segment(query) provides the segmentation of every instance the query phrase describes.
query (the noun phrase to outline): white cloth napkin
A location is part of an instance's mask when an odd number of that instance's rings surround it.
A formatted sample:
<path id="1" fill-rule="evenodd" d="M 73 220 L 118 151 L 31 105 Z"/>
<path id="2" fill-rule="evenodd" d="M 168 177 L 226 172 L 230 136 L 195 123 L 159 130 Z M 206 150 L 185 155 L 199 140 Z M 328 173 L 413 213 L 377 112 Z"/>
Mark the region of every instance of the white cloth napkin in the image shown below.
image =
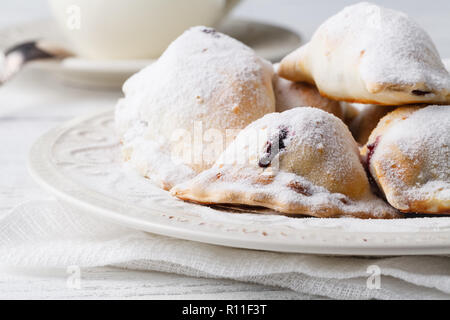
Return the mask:
<path id="1" fill-rule="evenodd" d="M 75 265 L 80 267 L 115 266 L 139 270 L 153 270 L 198 277 L 233 279 L 242 281 L 287 288 L 306 295 L 343 299 L 450 299 L 450 257 L 409 256 L 381 258 L 335 257 L 267 252 L 224 247 L 159 236 L 122 227 L 91 216 L 84 215 L 61 206 L 58 202 L 49 200 L 28 202 L 16 208 L 0 221 L 0 266 L 13 267 L 65 267 Z M 375 275 L 373 270 L 380 270 L 379 286 Z"/>

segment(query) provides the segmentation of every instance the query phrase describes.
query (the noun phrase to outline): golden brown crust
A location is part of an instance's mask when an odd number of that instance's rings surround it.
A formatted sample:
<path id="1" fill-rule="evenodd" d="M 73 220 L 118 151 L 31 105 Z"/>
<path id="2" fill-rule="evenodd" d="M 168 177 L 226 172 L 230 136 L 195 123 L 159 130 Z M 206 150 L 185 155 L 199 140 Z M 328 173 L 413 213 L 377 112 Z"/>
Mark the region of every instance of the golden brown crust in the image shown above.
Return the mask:
<path id="1" fill-rule="evenodd" d="M 364 145 L 368 140 L 370 135 L 377 125 L 381 118 L 398 107 L 394 106 L 383 106 L 367 105 L 364 109 L 359 112 L 348 124 L 350 130 L 352 134 L 355 139 L 360 145 Z"/>
<path id="2" fill-rule="evenodd" d="M 194 203 L 206 205 L 218 205 L 216 204 L 254 206 L 268 208 L 284 214 L 299 216 L 303 215 L 324 218 L 353 217 L 367 219 L 387 219 L 402 218 L 400 214 L 386 206 L 384 210 L 380 210 L 379 206 L 376 213 L 369 208 L 365 209 L 356 209 L 354 201 L 347 197 L 343 196 L 339 198 L 338 203 L 332 201 L 313 206 L 304 201 L 287 201 L 281 194 L 290 191 L 301 195 L 307 198 L 314 196 L 307 185 L 303 185 L 296 180 L 292 180 L 282 185 L 274 183 L 278 191 L 277 193 L 268 192 L 265 187 L 270 188 L 273 182 L 268 183 L 257 183 L 255 181 L 246 187 L 245 192 L 240 188 L 233 185 L 233 180 L 237 180 L 233 175 L 246 169 L 228 168 L 221 175 L 205 172 L 201 174 L 186 185 L 181 185 L 174 187 L 171 191 L 172 194 L 182 200 Z"/>
<path id="3" fill-rule="evenodd" d="M 315 86 L 317 85 L 305 64 L 307 60 L 302 51 L 306 51 L 305 48 L 299 48 L 305 50 L 300 50 L 301 54 L 294 52 L 284 58 L 281 62 L 278 69 L 278 75 L 285 79 L 296 82 L 304 82 Z M 410 94 L 412 91 L 421 89 L 425 87 L 425 84 L 420 83 L 418 84 L 410 85 L 408 86 L 396 87 L 392 84 L 376 84 L 372 85 L 374 93 L 386 92 L 392 95 L 403 95 L 405 99 L 403 103 L 398 103 L 399 105 L 430 104 L 430 103 L 444 105 L 448 104 L 450 101 L 450 94 L 444 99 L 427 99 L 422 96 L 418 96 L 416 101 Z M 330 92 L 323 91 L 318 85 L 318 89 L 321 96 L 331 100 L 340 101 L 349 103 L 366 104 L 385 106 L 391 106 L 393 103 L 379 100 L 360 97 L 356 97 L 342 94 L 340 95 L 335 95 Z M 439 91 L 434 93 L 439 96 Z"/>
<path id="4" fill-rule="evenodd" d="M 367 3 L 360 3 L 346 8 L 326 21 L 318 28 L 309 42 L 288 55 L 281 61 L 278 74 L 287 80 L 308 82 L 315 85 L 323 96 L 333 100 L 367 104 L 386 105 L 404 105 L 420 103 L 450 104 L 450 88 L 449 75 L 441 61 L 439 55 L 426 32 L 402 13 L 380 7 Z M 373 23 L 378 25 L 374 28 Z"/>
<path id="5" fill-rule="evenodd" d="M 449 215 L 450 211 L 448 203 L 446 204 L 431 204 L 429 200 L 416 200 L 408 202 L 408 207 L 410 208 L 414 208 L 414 209 L 400 210 L 399 211 L 403 213 L 410 213 L 414 210 L 413 213 L 421 214 L 434 215 Z M 429 209 L 432 205 L 433 209 Z"/>
<path id="6" fill-rule="evenodd" d="M 387 211 L 382 214 L 376 216 L 369 212 L 365 211 L 355 211 L 350 214 L 348 212 L 347 214 L 336 208 L 324 207 L 320 208 L 320 212 L 315 211 L 311 211 L 309 207 L 305 206 L 293 205 L 289 206 L 276 200 L 271 201 L 269 206 L 265 201 L 261 201 L 261 195 L 255 195 L 251 197 L 245 198 L 240 197 L 240 195 L 234 193 L 230 193 L 227 199 L 219 200 L 215 198 L 208 201 L 204 200 L 204 198 L 200 199 L 196 199 L 190 194 L 188 195 L 178 191 L 172 194 L 184 201 L 204 205 L 215 205 L 219 204 L 232 206 L 237 205 L 255 206 L 256 207 L 268 208 L 280 213 L 293 216 L 309 216 L 319 218 L 335 218 L 350 217 L 364 219 L 398 219 L 404 217 L 400 214 Z M 235 201 L 230 201 L 229 199 L 235 199 Z"/>
<path id="7" fill-rule="evenodd" d="M 298 57 L 297 51 L 295 51 L 284 58 L 283 58 L 278 68 L 278 75 L 283 78 L 295 82 L 304 82 L 309 83 L 315 86 L 316 84 L 313 78 L 310 74 L 307 67 L 304 64 L 305 60 Z"/>
<path id="8" fill-rule="evenodd" d="M 372 131 L 366 144 L 362 149 L 362 155 L 366 156 L 368 152 L 368 146 L 376 143 L 376 139 L 380 136 L 384 135 L 395 122 L 399 120 L 403 120 L 408 118 L 412 114 L 421 108 L 418 106 L 407 106 L 405 107 L 400 107 L 389 113 L 379 120 L 378 124 L 373 131 Z"/>
<path id="9" fill-rule="evenodd" d="M 391 112 L 381 119 L 376 129 L 372 132 L 366 145 L 361 149 L 361 153 L 368 163 L 369 168 L 372 176 L 384 194 L 390 204 L 402 212 L 407 213 L 434 214 L 450 214 L 450 199 L 446 199 L 436 195 L 440 190 L 433 189 L 426 192 L 420 190 L 424 185 L 431 182 L 435 173 L 426 172 L 430 165 L 429 157 L 434 146 L 424 146 L 423 152 L 414 155 L 413 157 L 409 154 L 404 153 L 397 143 L 395 139 L 389 139 L 386 143 L 386 137 L 390 134 L 390 130 L 409 118 L 416 112 L 423 108 L 417 106 L 401 107 Z M 445 167 L 447 159 L 439 159 Z"/>
<path id="10" fill-rule="evenodd" d="M 304 215 L 319 217 L 336 217 L 389 218 L 398 217 L 398 212 L 371 193 L 368 179 L 360 160 L 358 148 L 346 126 L 339 119 L 321 110 L 305 107 L 267 115 L 243 130 L 219 159 L 213 167 L 201 173 L 189 181 L 175 186 L 171 191 L 172 195 L 184 200 L 198 203 L 258 206 L 272 209 L 285 214 Z M 268 134 L 261 139 L 257 139 L 258 130 L 265 132 L 278 132 L 278 135 Z M 262 161 L 271 150 L 276 150 L 268 163 Z"/>
<path id="11" fill-rule="evenodd" d="M 297 107 L 308 106 L 320 109 L 330 113 L 343 120 L 344 118 L 344 113 L 340 103 L 337 101 L 329 99 L 321 95 L 318 90 L 314 85 L 304 82 L 294 82 L 281 78 L 277 75 L 274 76 L 273 84 L 276 101 L 276 112 L 282 112 Z"/>
<path id="12" fill-rule="evenodd" d="M 384 103 L 379 101 L 368 99 L 361 99 L 336 96 L 331 95 L 319 90 L 319 91 L 322 96 L 332 100 L 335 100 L 350 103 L 363 104 L 367 104 L 381 106 L 392 106 L 392 103 Z M 424 102 L 423 99 L 421 100 L 407 100 L 409 101 L 403 104 L 407 105 L 429 105 L 429 103 L 428 102 Z M 433 102 L 433 104 L 440 105 L 446 105 L 450 102 L 448 101 L 440 101 L 436 102 Z"/>

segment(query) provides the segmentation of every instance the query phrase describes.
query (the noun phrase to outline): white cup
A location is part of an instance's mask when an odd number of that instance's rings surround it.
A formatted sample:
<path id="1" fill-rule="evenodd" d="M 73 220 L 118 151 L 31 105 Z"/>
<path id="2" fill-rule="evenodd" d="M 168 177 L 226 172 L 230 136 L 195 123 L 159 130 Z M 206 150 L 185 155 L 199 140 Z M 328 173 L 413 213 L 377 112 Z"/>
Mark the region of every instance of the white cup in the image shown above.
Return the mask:
<path id="1" fill-rule="evenodd" d="M 188 28 L 195 25 L 215 26 L 240 0 L 48 0 L 51 8 L 58 23 L 62 28 L 65 35 L 72 45 L 77 54 L 85 58 L 100 59 L 146 59 L 158 57 L 166 48 L 168 44 Z"/>

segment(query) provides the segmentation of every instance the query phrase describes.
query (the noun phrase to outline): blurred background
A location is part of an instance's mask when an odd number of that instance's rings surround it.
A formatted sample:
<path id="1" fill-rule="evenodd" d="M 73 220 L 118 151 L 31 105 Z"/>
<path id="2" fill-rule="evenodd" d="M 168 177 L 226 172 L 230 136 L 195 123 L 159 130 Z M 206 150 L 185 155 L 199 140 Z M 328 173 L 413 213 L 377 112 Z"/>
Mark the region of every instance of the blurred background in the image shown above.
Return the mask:
<path id="1" fill-rule="evenodd" d="M 316 0 L 312 1 L 292 0 L 195 0 L 188 1 L 178 0 L 165 1 L 161 0 L 132 0 L 124 2 L 119 0 L 35 0 L 31 1 L 21 0 L 12 1 L 0 0 L 0 49 L 6 50 L 23 41 L 39 39 L 50 42 L 74 55 L 62 64 L 48 63 L 33 64 L 40 72 L 55 74 L 65 82 L 92 89 L 106 88 L 119 89 L 121 85 L 129 76 L 158 58 L 170 42 L 191 25 L 204 25 L 211 26 L 249 45 L 260 55 L 273 62 L 277 62 L 288 53 L 307 41 L 322 22 L 348 5 L 358 2 L 354 0 Z M 415 0 L 374 0 L 375 3 L 405 12 L 415 19 L 428 32 L 438 48 L 442 58 L 450 57 L 449 25 L 450 15 L 450 0 L 434 0 L 430 2 Z M 91 59 L 97 60 L 94 64 Z"/>
<path id="2" fill-rule="evenodd" d="M 269 21 L 275 24 L 289 27 L 299 32 L 306 38 L 310 37 L 317 26 L 327 18 L 347 5 L 359 2 L 354 0 L 244 0 L 232 11 L 232 16 L 253 19 L 260 21 Z M 375 0 L 371 2 L 395 9 L 400 10 L 407 13 L 418 21 L 422 27 L 428 30 L 443 57 L 450 57 L 450 43 L 448 35 L 450 28 L 450 0 L 434 0 L 430 1 L 414 0 Z M 12 23 L 19 23 L 29 21 L 33 19 L 42 19 L 50 16 L 50 11 L 46 0 L 0 0 L 0 27 L 6 26 Z M 442 30 L 442 32 L 435 32 L 435 30 Z"/>

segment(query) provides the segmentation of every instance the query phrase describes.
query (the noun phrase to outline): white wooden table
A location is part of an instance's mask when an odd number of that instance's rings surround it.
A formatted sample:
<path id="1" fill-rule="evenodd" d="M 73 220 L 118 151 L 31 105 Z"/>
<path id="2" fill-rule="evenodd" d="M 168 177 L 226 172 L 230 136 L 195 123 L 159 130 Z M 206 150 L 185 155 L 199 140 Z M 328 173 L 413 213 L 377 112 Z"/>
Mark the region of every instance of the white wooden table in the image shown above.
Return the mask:
<path id="1" fill-rule="evenodd" d="M 50 198 L 48 194 L 35 185 L 27 173 L 26 164 L 28 151 L 34 140 L 47 130 L 71 118 L 96 110 L 111 108 L 121 93 L 117 91 L 96 91 L 66 87 L 48 75 L 25 70 L 22 74 L 0 89 L 0 218 L 8 213 L 13 207 L 27 200 Z M 215 280 L 194 278 L 155 272 L 139 272 L 109 268 L 83 269 L 83 285 L 80 290 L 67 288 L 66 283 L 67 275 L 65 270 L 0 270 L 0 298 L 143 298 L 176 299 L 292 299 L 307 298 L 291 291 L 225 280 Z M 292 0 L 249 0 L 242 3 L 233 14 L 237 16 L 272 22 L 278 24 L 288 26 L 300 32 L 307 39 L 322 21 L 345 5 L 357 1 L 316 0 L 312 1 Z M 450 57 L 450 0 L 423 1 L 419 0 L 402 0 L 390 1 L 384 0 L 376 2 L 410 13 L 428 31 L 437 45 L 442 57 Z M 0 27 L 48 16 L 48 11 L 44 0 L 18 0 L 14 1 L 0 0 Z"/>

